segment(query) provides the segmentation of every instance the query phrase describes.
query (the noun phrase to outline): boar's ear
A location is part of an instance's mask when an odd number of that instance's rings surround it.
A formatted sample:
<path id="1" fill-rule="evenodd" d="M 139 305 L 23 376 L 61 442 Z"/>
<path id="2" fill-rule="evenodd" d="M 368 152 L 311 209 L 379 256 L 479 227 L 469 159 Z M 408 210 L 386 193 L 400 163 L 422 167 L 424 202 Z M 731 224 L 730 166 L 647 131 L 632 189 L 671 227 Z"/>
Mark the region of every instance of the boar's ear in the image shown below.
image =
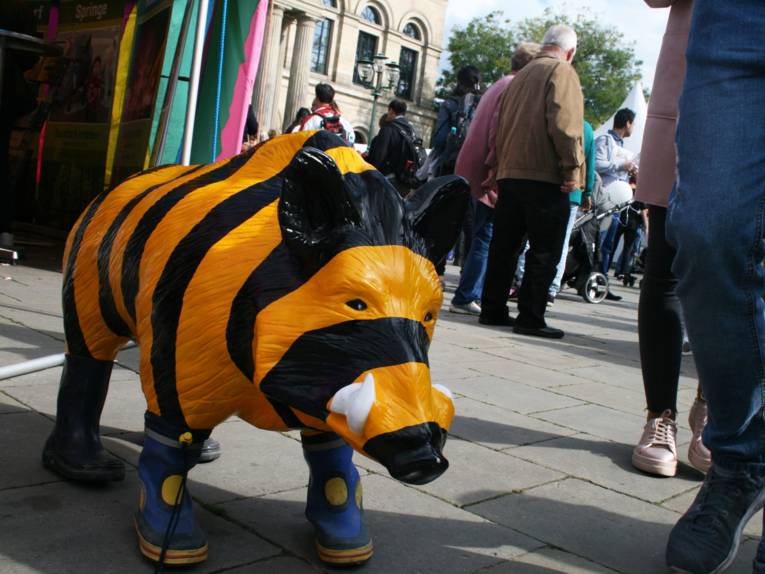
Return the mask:
<path id="1" fill-rule="evenodd" d="M 336 231 L 345 226 L 358 225 L 359 215 L 346 190 L 342 175 L 332 158 L 318 149 L 308 147 L 303 149 L 295 156 L 285 172 L 281 196 L 278 208 L 278 217 L 284 241 L 288 248 L 302 263 L 306 271 L 312 271 L 324 263 L 324 256 L 331 244 Z"/>
<path id="2" fill-rule="evenodd" d="M 469 204 L 469 186 L 466 180 L 457 176 L 444 176 L 432 180 L 413 192 L 406 200 L 407 215 L 416 233 L 425 240 L 428 250 L 428 258 L 437 265 L 447 254 L 455 242 L 461 229 L 466 210 Z"/>

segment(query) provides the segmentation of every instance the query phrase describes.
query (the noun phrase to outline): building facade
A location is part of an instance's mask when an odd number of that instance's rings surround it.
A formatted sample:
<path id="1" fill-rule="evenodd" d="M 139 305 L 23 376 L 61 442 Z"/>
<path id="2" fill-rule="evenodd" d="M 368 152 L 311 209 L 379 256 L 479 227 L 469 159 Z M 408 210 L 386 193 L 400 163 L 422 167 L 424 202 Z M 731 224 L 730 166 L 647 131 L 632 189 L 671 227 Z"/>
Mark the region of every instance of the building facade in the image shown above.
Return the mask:
<path id="1" fill-rule="evenodd" d="M 375 134 L 379 117 L 386 111 L 388 102 L 395 97 L 403 99 L 409 106 L 408 117 L 428 144 L 435 116 L 433 100 L 443 42 L 445 14 L 448 0 L 272 0 L 271 12 L 253 96 L 253 105 L 263 133 L 274 128 L 279 133 L 294 119 L 300 107 L 309 107 L 314 97 L 314 85 L 324 81 L 333 85 L 342 114 L 354 127 L 357 143 L 368 143 L 372 108 L 372 91 L 363 85 L 356 74 L 356 62 L 381 53 L 400 65 L 400 80 L 394 90 L 385 92 L 380 96 L 373 124 Z"/>

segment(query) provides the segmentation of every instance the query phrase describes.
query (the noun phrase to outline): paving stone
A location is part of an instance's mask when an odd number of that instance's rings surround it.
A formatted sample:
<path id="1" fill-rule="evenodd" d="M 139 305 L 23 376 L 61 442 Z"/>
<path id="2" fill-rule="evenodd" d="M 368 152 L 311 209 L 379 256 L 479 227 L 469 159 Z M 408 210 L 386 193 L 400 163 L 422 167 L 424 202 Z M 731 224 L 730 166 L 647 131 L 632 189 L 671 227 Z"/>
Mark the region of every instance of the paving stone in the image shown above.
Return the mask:
<path id="1" fill-rule="evenodd" d="M 445 453 L 450 462 L 449 468 L 441 477 L 427 485 L 414 487 L 435 496 L 444 499 L 458 506 L 471 504 L 511 492 L 524 490 L 531 487 L 563 478 L 563 474 L 532 464 L 510 455 L 487 449 L 479 445 L 460 440 L 452 440 L 447 442 Z"/>
<path id="2" fill-rule="evenodd" d="M 572 574 L 612 574 L 616 571 L 602 566 L 578 556 L 558 549 L 546 547 L 540 550 L 523 555 L 510 561 L 501 563 L 495 566 L 482 571 L 482 574 L 555 574 L 559 573 Z"/>
<path id="3" fill-rule="evenodd" d="M 2 464 L 2 471 L 0 471 L 0 492 L 6 489 L 14 489 L 24 486 L 48 483 L 62 480 L 57 476 L 43 467 L 40 459 L 43 446 L 54 424 L 49 420 L 32 411 L 27 413 L 7 414 L 0 415 L 0 444 L 4 445 L 1 458 Z"/>
<path id="4" fill-rule="evenodd" d="M 633 388 L 616 387 L 607 383 L 595 382 L 583 382 L 556 388 L 555 392 L 587 402 L 637 415 L 645 415 L 645 394 L 642 386 Z"/>
<path id="5" fill-rule="evenodd" d="M 132 523 L 132 517 L 137 505 L 139 486 L 136 474 L 130 474 L 122 483 L 112 483 L 105 487 L 87 487 L 70 483 L 60 483 L 0 492 L 0 514 L 3 524 L 3 549 L 0 555 L 0 571 L 6 574 L 28 572 L 47 574 L 80 574 L 84 572 L 118 574 L 133 574 L 153 571 L 153 566 L 140 556 Z M 210 550 L 208 561 L 195 569 L 194 573 L 210 573 L 256 561 L 281 552 L 279 548 L 198 506 L 195 514 L 207 535 Z"/>
<path id="6" fill-rule="evenodd" d="M 267 559 L 229 570 L 226 570 L 226 574 L 314 574 L 327 571 L 298 558 L 287 556 L 285 555 Z"/>
<path id="7" fill-rule="evenodd" d="M 447 386 L 452 391 L 464 396 L 486 403 L 495 405 L 522 414 L 558 409 L 583 404 L 579 400 L 553 393 L 546 390 L 532 387 L 506 379 L 501 379 L 487 375 L 482 375 L 477 377 L 450 381 Z"/>
<path id="8" fill-rule="evenodd" d="M 4 392 L 0 391 L 0 414 L 15 414 L 23 412 L 29 412 L 30 410 L 27 406 L 14 399 Z"/>
<path id="9" fill-rule="evenodd" d="M 573 373 L 577 370 L 585 367 L 596 366 L 599 362 L 594 359 L 575 355 L 557 350 L 548 346 L 547 339 L 538 341 L 534 338 L 515 335 L 524 344 L 520 347 L 494 347 L 483 350 L 488 354 L 518 361 L 524 363 Z"/>
<path id="10" fill-rule="evenodd" d="M 364 568 L 364 574 L 400 572 L 405 573 L 423 573 L 438 572 L 443 574 L 471 572 L 540 547 L 538 542 L 514 531 L 495 524 L 387 478 L 373 475 L 364 479 L 365 518 L 375 544 L 375 556 Z M 316 564 L 312 529 L 304 517 L 304 493 L 303 489 L 268 496 L 228 503 L 218 507 L 230 517 L 245 524 L 271 541 Z"/>
<path id="11" fill-rule="evenodd" d="M 466 363 L 462 366 L 483 374 L 487 374 L 496 377 L 511 380 L 539 388 L 549 388 L 586 382 L 586 379 L 573 376 L 570 373 L 518 362 L 498 357 L 491 357 L 479 362 Z"/>
<path id="12" fill-rule="evenodd" d="M 101 420 L 102 434 L 106 435 L 127 432 L 141 432 L 144 427 L 144 415 L 146 408 L 146 403 L 142 392 L 138 375 L 126 369 L 115 367 L 112 372 L 109 388 Z M 9 380 L 3 388 L 7 394 L 31 406 L 36 410 L 55 418 L 56 404 L 61 369 L 58 368 Z M 37 382 L 29 384 L 29 377 L 34 378 Z"/>
<path id="13" fill-rule="evenodd" d="M 511 451 L 515 456 L 594 483 L 615 491 L 651 502 L 659 502 L 683 492 L 699 484 L 702 476 L 682 465 L 676 477 L 669 479 L 648 476 L 633 467 L 631 463 L 632 448 L 626 445 L 603 440 L 591 435 L 580 434 L 547 441 L 539 444 L 520 447 Z"/>
<path id="14" fill-rule="evenodd" d="M 644 417 L 638 416 L 591 404 L 586 404 L 533 415 L 537 418 L 599 437 L 634 446 L 634 442 L 640 438 L 640 434 L 645 423 Z"/>
<path id="15" fill-rule="evenodd" d="M 53 354 L 64 353 L 63 333 L 47 333 L 34 330 L 23 323 L 12 320 L 7 316 L 11 314 L 0 306 L 0 365 L 10 365 L 23 362 Z M 62 323 L 61 319 L 55 319 L 60 328 Z"/>
<path id="16" fill-rule="evenodd" d="M 577 479 L 568 479 L 469 507 L 471 511 L 495 522 L 507 525 L 556 547 L 589 559 L 625 574 L 654 574 L 665 571 L 664 554 L 668 533 L 679 515 L 670 511 Z"/>
<path id="17" fill-rule="evenodd" d="M 496 406 L 483 403 L 466 397 L 455 399 L 455 416 L 450 431 L 451 435 L 495 449 L 502 449 L 549 440 L 562 436 L 574 434 L 576 431 L 559 426 L 531 417 L 512 412 Z"/>
<path id="18" fill-rule="evenodd" d="M 614 365 L 607 362 L 602 362 L 593 366 L 572 368 L 569 372 L 574 375 L 583 378 L 620 387 L 631 389 L 643 389 L 642 375 L 639 365 L 631 366 Z"/>

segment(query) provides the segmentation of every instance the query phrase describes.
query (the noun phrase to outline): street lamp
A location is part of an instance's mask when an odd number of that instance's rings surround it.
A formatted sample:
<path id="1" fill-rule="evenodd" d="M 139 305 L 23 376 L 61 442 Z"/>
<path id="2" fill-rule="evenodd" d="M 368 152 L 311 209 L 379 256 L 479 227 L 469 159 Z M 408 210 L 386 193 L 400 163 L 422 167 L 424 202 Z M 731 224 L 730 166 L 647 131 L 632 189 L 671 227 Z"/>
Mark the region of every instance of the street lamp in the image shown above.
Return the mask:
<path id="1" fill-rule="evenodd" d="M 369 138 L 371 139 L 374 128 L 377 100 L 386 91 L 395 91 L 399 81 L 400 75 L 400 69 L 398 64 L 392 61 L 387 61 L 387 57 L 383 54 L 376 54 L 372 60 L 362 59 L 357 62 L 357 74 L 364 86 L 372 90 L 373 103 L 369 129 Z"/>

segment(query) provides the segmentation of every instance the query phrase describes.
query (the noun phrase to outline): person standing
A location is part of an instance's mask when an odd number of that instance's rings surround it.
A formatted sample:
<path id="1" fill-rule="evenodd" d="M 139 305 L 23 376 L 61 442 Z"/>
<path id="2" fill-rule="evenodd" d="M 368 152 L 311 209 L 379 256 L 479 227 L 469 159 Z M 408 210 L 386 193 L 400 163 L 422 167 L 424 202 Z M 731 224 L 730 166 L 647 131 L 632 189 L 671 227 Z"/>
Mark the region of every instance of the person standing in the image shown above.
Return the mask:
<path id="1" fill-rule="evenodd" d="M 338 135 L 351 147 L 355 141 L 355 134 L 352 125 L 342 115 L 339 107 L 335 101 L 335 89 L 328 83 L 318 83 L 315 88 L 315 98 L 311 107 L 311 113 L 303 119 L 302 123 L 293 129 L 294 132 L 309 130 L 325 130 Z"/>
<path id="2" fill-rule="evenodd" d="M 628 108 L 624 108 L 617 111 L 614 117 L 613 128 L 596 139 L 596 163 L 595 168 L 600 176 L 605 187 L 615 181 L 622 181 L 629 182 L 630 177 L 637 173 L 637 165 L 632 161 L 630 153 L 624 150 L 624 139 L 631 137 L 635 115 L 634 111 Z M 601 238 L 600 255 L 601 272 L 607 276 L 616 245 L 614 241 L 620 224 L 619 214 L 615 213 L 612 219 L 611 225 Z M 609 290 L 605 298 L 614 301 L 620 301 L 622 297 L 614 294 Z"/>
<path id="3" fill-rule="evenodd" d="M 549 287 L 555 275 L 569 217 L 569 194 L 584 184 L 583 120 L 583 96 L 578 76 L 571 63 L 576 51 L 577 38 L 574 29 L 564 25 L 555 25 L 546 31 L 540 53 L 509 84 L 502 95 L 498 117 L 496 172 L 498 191 L 493 234 L 490 246 L 479 321 L 483 324 L 513 326 L 514 333 L 560 339 L 564 334 L 562 330 L 547 326 L 544 317 Z M 526 270 L 519 294 L 517 319 L 509 317 L 507 301 L 519 253 L 527 235 L 530 246 L 526 259 Z"/>
<path id="4" fill-rule="evenodd" d="M 406 166 L 407 162 L 417 161 L 411 157 L 417 153 L 416 137 L 415 129 L 405 116 L 407 109 L 406 103 L 399 99 L 395 99 L 390 102 L 387 112 L 380 123 L 380 130 L 371 142 L 366 159 L 391 181 L 403 198 L 411 192 L 411 183 L 406 176 L 409 171 L 416 171 L 417 165 Z"/>
<path id="5" fill-rule="evenodd" d="M 514 76 L 530 62 L 539 51 L 540 45 L 523 41 L 513 53 L 511 73 L 496 81 L 483 95 L 476 109 L 471 126 L 456 162 L 455 174 L 464 177 L 470 184 L 473 199 L 472 204 L 473 214 L 472 239 L 457 289 L 450 305 L 450 311 L 455 313 L 479 315 L 481 310 L 480 301 L 493 227 L 494 209 L 497 198 L 496 183 L 490 175 L 489 165 L 495 154 L 497 112 L 501 95 Z"/>
<path id="6" fill-rule="evenodd" d="M 676 293 L 677 279 L 671 270 L 676 250 L 666 241 L 665 228 L 668 200 L 675 181 L 676 157 L 674 143 L 677 118 L 677 105 L 685 72 L 685 55 L 694 0 L 645 0 L 649 6 L 659 8 L 672 5 L 663 41 L 650 100 L 641 153 L 641 169 L 635 198 L 648 207 L 648 246 L 638 309 L 638 325 L 641 366 L 647 409 L 647 419 L 641 438 L 633 450 L 632 463 L 638 469 L 658 476 L 674 476 L 677 468 L 677 396 L 682 354 L 683 334 L 682 310 Z M 688 415 L 692 436 L 687 457 L 694 467 L 706 473 L 711 465 L 710 454 L 702 442 L 702 433 L 707 417 L 707 408 L 700 389 Z"/>
<path id="7" fill-rule="evenodd" d="M 765 323 L 765 279 L 763 230 L 765 226 L 765 125 L 760 110 L 765 109 L 765 46 L 761 32 L 765 29 L 765 4 L 760 0 L 721 2 L 717 0 L 695 0 L 686 55 L 686 75 L 679 104 L 676 140 L 678 176 L 667 214 L 667 240 L 676 249 L 672 269 L 677 277 L 677 290 L 709 414 L 702 441 L 711 453 L 712 465 L 696 498 L 671 531 L 666 551 L 667 564 L 673 569 L 694 574 L 723 572 L 735 559 L 744 526 L 765 502 Z M 765 573 L 765 541 L 761 540 L 754 563 L 754 573 Z"/>

